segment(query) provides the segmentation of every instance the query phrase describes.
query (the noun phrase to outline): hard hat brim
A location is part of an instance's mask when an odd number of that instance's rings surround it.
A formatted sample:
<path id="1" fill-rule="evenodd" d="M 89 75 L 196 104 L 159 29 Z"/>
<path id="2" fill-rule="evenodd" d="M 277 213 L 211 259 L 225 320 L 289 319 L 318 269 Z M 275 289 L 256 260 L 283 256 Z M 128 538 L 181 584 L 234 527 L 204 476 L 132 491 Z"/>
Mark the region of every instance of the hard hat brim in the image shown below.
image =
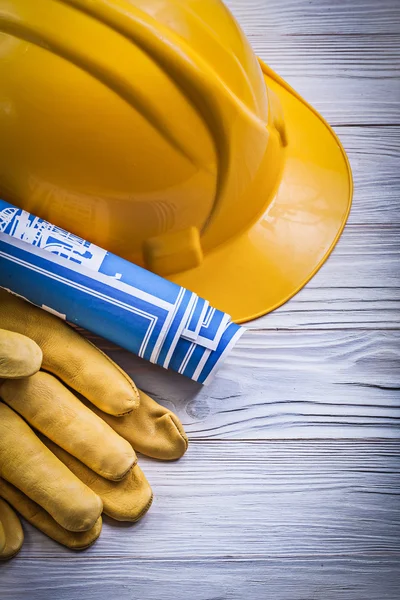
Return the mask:
<path id="1" fill-rule="evenodd" d="M 171 276 L 172 280 L 204 297 L 214 306 L 230 314 L 235 322 L 242 323 L 261 316 L 282 305 L 299 291 L 313 276 L 327 259 L 342 233 L 350 210 L 352 197 L 352 179 L 350 166 L 343 147 L 334 132 L 321 116 L 309 105 L 284 81 L 260 60 L 267 87 L 278 95 L 283 109 L 288 143 L 283 174 L 275 197 L 260 220 L 247 231 L 209 253 L 198 268 Z"/>

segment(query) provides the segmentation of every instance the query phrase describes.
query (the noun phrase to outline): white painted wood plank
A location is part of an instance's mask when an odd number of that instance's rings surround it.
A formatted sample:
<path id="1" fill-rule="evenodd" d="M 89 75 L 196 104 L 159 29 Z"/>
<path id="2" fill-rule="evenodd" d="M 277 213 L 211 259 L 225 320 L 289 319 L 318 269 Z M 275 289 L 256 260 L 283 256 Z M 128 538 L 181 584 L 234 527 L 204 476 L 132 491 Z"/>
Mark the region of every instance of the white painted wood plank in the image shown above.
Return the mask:
<path id="1" fill-rule="evenodd" d="M 318 32 L 311 36 L 301 34 L 292 36 L 283 35 L 276 31 L 264 31 L 259 33 L 250 33 L 249 39 L 255 52 L 284 77 L 300 76 L 308 78 L 318 78 L 337 80 L 344 84 L 345 80 L 352 79 L 360 80 L 368 90 L 372 92 L 371 77 L 376 81 L 393 79 L 394 90 L 399 89 L 400 59 L 400 30 L 396 34 L 378 35 L 328 35 Z"/>
<path id="2" fill-rule="evenodd" d="M 278 32 L 282 34 L 306 34 L 310 35 L 319 34 L 352 34 L 357 33 L 376 34 L 399 33 L 400 11 L 400 3 L 396 0 L 331 0 L 265 0 L 225 0 L 225 2 L 247 33 L 261 33 L 267 37 L 273 32 Z"/>
<path id="3" fill-rule="evenodd" d="M 256 443 L 237 442 L 193 443 L 185 457 L 180 462 L 164 464 L 146 459 L 140 461 L 153 487 L 155 495 L 154 504 L 145 518 L 136 525 L 116 524 L 107 518 L 100 540 L 83 555 L 92 561 L 106 557 L 161 560 L 166 559 L 228 559 L 233 556 L 243 559 L 287 559 L 287 567 L 300 558 L 317 558 L 323 563 L 326 557 L 364 558 L 370 555 L 398 558 L 400 550 L 400 443 L 387 441 L 333 441 L 268 442 Z M 26 544 L 20 556 L 14 561 L 15 569 L 26 558 L 63 558 L 61 569 L 74 554 L 38 533 L 31 527 L 26 527 Z M 8 578 L 6 569 L 0 576 L 0 597 Z M 38 572 L 35 581 L 39 584 L 46 574 Z"/>
<path id="4" fill-rule="evenodd" d="M 343 0 L 336 2 L 329 0 L 289 0 L 285 2 L 254 0 L 233 0 L 228 3 L 248 37 L 256 53 L 283 77 L 333 125 L 350 124 L 400 124 L 400 109 L 399 48 L 400 44 L 399 27 L 399 3 L 393 0 L 377 3 L 370 0 L 358 0 L 354 2 Z"/>
<path id="5" fill-rule="evenodd" d="M 400 121 L 398 100 L 399 94 L 399 82 L 392 79 L 382 79 L 376 80 L 372 77 L 369 82 L 355 78 L 332 78 L 328 75 L 317 79 L 304 77 L 300 74 L 295 76 L 286 77 L 288 83 L 324 117 L 331 126 L 348 125 L 399 125 Z M 281 74 L 282 69 L 278 70 L 279 64 L 276 71 Z M 379 136 L 379 128 L 374 135 Z"/>
<path id="6" fill-rule="evenodd" d="M 396 227 L 365 225 L 358 225 L 354 226 L 348 225 L 330 257 L 319 271 L 311 280 L 308 285 L 313 288 L 322 287 L 383 288 L 395 288 L 399 287 L 400 227 Z"/>
<path id="7" fill-rule="evenodd" d="M 0 595 L 5 600 L 107 600 L 159 600 L 163 598 L 178 600 L 242 600 L 246 598 L 253 600 L 399 600 L 400 576 L 398 559 L 378 554 L 361 558 L 313 556 L 296 559 L 280 558 L 268 560 L 222 560 L 198 561 L 110 558 L 91 560 L 85 556 L 59 560 L 53 558 L 20 560 L 1 566 Z"/>
<path id="8" fill-rule="evenodd" d="M 263 317 L 248 323 L 244 326 L 250 329 L 262 330 L 303 329 L 366 329 L 391 330 L 400 328 L 400 288 L 354 288 L 328 287 L 314 288 L 307 286 L 295 296 L 295 297 L 278 309 Z"/>
<path id="9" fill-rule="evenodd" d="M 325 330 L 317 331 L 256 331 L 245 334 L 210 385 L 203 388 L 188 379 L 145 362 L 104 342 L 100 346 L 127 371 L 140 387 L 179 415 L 191 439 L 266 439 L 400 437 L 400 331 Z"/>
<path id="10" fill-rule="evenodd" d="M 352 208 L 349 219 L 350 224 L 364 224 L 368 223 L 381 224 L 399 224 L 400 217 L 400 127 L 388 127 L 337 127 L 336 131 L 348 155 L 353 173 L 354 187 L 354 192 Z"/>
<path id="11" fill-rule="evenodd" d="M 256 53 L 264 60 L 327 119 L 331 125 L 352 124 L 380 125 L 385 124 L 400 124 L 400 35 L 382 36 L 284 36 L 263 34 L 248 36 Z"/>
<path id="12" fill-rule="evenodd" d="M 400 227 L 347 226 L 343 235 L 332 255 L 306 287 L 287 303 L 275 311 L 246 325 L 252 329 L 314 329 L 344 329 L 400 329 Z"/>

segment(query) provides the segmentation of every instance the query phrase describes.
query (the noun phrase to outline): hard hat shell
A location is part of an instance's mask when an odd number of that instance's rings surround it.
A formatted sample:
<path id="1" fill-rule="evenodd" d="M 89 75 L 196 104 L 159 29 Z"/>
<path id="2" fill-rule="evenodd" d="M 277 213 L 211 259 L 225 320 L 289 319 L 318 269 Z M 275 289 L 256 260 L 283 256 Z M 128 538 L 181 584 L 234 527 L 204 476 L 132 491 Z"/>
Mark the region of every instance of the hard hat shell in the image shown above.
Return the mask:
<path id="1" fill-rule="evenodd" d="M 352 186 L 349 166 L 343 149 L 329 126 L 284 81 L 256 58 L 246 38 L 225 6 L 218 0 L 0 0 L 0 196 L 115 253 L 155 271 L 198 293 L 241 322 L 265 313 L 283 303 L 302 287 L 328 256 L 345 223 L 351 203 Z"/>

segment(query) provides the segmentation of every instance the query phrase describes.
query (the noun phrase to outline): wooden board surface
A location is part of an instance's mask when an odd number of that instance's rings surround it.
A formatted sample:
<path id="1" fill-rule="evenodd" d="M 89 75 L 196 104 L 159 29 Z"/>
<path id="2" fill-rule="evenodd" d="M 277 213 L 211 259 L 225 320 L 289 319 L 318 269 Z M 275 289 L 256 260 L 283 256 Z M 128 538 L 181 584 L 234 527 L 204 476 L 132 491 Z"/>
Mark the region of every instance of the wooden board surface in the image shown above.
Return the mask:
<path id="1" fill-rule="evenodd" d="M 155 492 L 154 506 L 144 520 L 135 525 L 116 524 L 107 519 L 100 539 L 92 548 L 78 556 L 35 534 L 28 526 L 26 544 L 19 558 L 3 566 L 0 581 L 1 599 L 15 598 L 72 600 L 120 598 L 124 600 L 135 598 L 157 599 L 161 597 L 221 599 L 250 597 L 255 600 L 269 598 L 302 600 L 317 599 L 397 600 L 400 583 L 398 564 L 400 549 L 399 473 L 400 467 L 400 445 L 396 440 L 358 442 L 354 441 L 194 442 L 185 458 L 178 463 L 161 464 L 145 459 L 141 461 Z"/>
<path id="2" fill-rule="evenodd" d="M 51 558 L 35 561 L 22 559 L 10 566 L 5 583 L 0 580 L 0 589 L 6 598 L 28 598 L 32 600 L 94 600 L 116 598 L 123 600 L 174 598 L 205 600 L 263 600 L 271 598 L 279 600 L 398 600 L 399 579 L 398 574 L 398 559 L 379 554 L 360 558 L 307 556 L 299 559 L 289 559 L 285 557 L 274 559 L 239 559 L 233 558 L 214 560 L 169 560 L 110 558 L 95 560 L 82 556 L 59 560 Z"/>
<path id="3" fill-rule="evenodd" d="M 193 442 L 186 456 L 177 463 L 159 463 L 143 457 L 140 462 L 154 489 L 154 505 L 143 521 L 136 524 L 118 524 L 107 518 L 101 539 L 83 555 L 87 558 L 123 557 L 174 560 L 236 558 L 263 558 L 353 555 L 387 553 L 393 556 L 400 554 L 400 508 L 398 500 L 398 484 L 400 472 L 400 448 L 397 441 L 362 441 L 355 444 L 350 440 L 322 441 L 280 441 Z M 70 551 L 46 539 L 40 544 L 36 544 L 36 536 L 29 535 L 22 556 L 40 558 L 71 557 Z"/>
<path id="4" fill-rule="evenodd" d="M 229 7 L 238 20 L 248 36 L 258 33 L 263 35 L 267 38 L 273 33 L 284 35 L 306 36 L 315 35 L 330 35 L 337 36 L 343 34 L 354 36 L 366 33 L 374 38 L 378 35 L 399 34 L 400 8 L 399 3 L 395 0 L 381 0 L 377 3 L 373 0 L 237 0 L 226 0 L 225 4 Z"/>
<path id="5" fill-rule="evenodd" d="M 399 391 L 400 387 L 400 330 L 346 329 L 343 325 L 338 328 L 323 329 L 276 331 L 262 328 L 246 333 L 211 385 L 203 388 L 188 380 L 181 383 L 182 378 L 104 344 L 100 344 L 148 393 L 179 415 L 191 439 L 251 439 L 365 437 L 398 437 L 400 421 Z"/>
<path id="6" fill-rule="evenodd" d="M 134 526 L 116 525 L 106 520 L 102 537 L 93 548 L 81 554 L 70 553 L 26 526 L 26 543 L 19 558 L 0 566 L 0 600 L 106 600 L 110 598 L 155 600 L 161 597 L 201 600 L 250 599 L 303 600 L 398 600 L 400 596 L 400 437 L 400 49 L 400 1 L 391 0 L 226 0 L 244 29 L 257 53 L 319 110 L 334 127 L 348 153 L 355 181 L 354 203 L 347 228 L 328 262 L 298 296 L 272 314 L 253 322 L 212 385 L 205 388 L 149 365 L 104 341 L 94 340 L 157 399 L 180 414 L 192 443 L 183 461 L 167 464 L 140 459 L 156 494 L 154 505 L 144 520 Z"/>

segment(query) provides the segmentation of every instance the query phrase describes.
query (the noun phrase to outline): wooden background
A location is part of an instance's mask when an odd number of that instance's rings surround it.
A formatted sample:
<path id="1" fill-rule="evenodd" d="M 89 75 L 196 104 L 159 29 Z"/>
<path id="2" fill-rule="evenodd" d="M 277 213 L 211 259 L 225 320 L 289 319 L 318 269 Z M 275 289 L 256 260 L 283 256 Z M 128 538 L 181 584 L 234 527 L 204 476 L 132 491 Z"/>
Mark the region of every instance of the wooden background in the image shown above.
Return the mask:
<path id="1" fill-rule="evenodd" d="M 228 4 L 247 33 L 256 52 L 326 117 L 339 135 L 349 155 L 355 182 L 354 203 L 348 226 L 331 258 L 305 289 L 280 310 L 254 322 L 213 384 L 205 389 L 139 361 L 127 353 L 99 342 L 147 391 L 179 414 L 192 441 L 187 455 L 179 462 L 168 465 L 142 458 L 142 463 L 155 492 L 155 504 L 146 518 L 136 525 L 116 525 L 106 520 L 101 539 L 89 550 L 78 555 L 64 549 L 26 525 L 26 543 L 18 558 L 0 567 L 0 598 L 4 600 L 181 599 L 218 600 L 247 598 L 257 600 L 396 600 L 400 599 L 400 448 L 399 438 L 400 398 L 400 211 L 400 0 L 228 0 Z"/>

